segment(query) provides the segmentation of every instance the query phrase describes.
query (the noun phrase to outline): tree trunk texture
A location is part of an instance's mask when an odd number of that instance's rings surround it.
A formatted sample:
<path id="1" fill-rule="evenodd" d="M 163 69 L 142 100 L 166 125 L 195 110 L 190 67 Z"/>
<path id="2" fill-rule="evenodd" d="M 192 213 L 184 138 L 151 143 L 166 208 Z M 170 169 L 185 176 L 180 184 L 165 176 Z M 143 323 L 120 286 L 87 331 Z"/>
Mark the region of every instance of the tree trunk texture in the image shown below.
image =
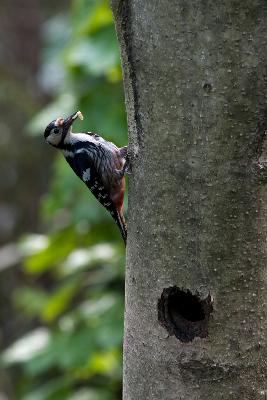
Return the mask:
<path id="1" fill-rule="evenodd" d="M 220 0 L 206 1 L 161 0 L 113 0 L 112 5 L 121 50 L 129 128 L 129 147 L 132 172 L 129 178 L 129 230 L 127 255 L 124 360 L 124 400 L 267 399 L 266 325 L 267 281 L 266 267 L 267 255 L 267 177 L 264 151 L 265 133 L 267 122 L 267 0 Z"/>

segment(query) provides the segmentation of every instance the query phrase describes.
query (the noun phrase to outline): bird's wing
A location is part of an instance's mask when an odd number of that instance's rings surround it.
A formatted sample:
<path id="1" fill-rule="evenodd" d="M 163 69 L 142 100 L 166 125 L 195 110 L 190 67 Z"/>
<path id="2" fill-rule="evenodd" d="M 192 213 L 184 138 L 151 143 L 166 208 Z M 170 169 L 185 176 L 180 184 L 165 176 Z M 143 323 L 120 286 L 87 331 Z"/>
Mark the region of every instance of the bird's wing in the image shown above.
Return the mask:
<path id="1" fill-rule="evenodd" d="M 89 131 L 84 133 L 88 134 L 87 135 L 96 137 L 100 137 L 100 135 L 98 133 Z"/>
<path id="2" fill-rule="evenodd" d="M 106 188 L 103 183 L 100 175 L 96 169 L 93 157 L 89 155 L 91 154 L 85 149 L 79 151 L 75 153 L 73 158 L 67 160 L 76 174 L 86 185 L 97 199 L 107 210 L 111 215 L 117 224 L 121 232 L 123 238 L 126 243 L 127 231 L 125 222 L 123 217 L 111 199 L 110 194 Z"/>

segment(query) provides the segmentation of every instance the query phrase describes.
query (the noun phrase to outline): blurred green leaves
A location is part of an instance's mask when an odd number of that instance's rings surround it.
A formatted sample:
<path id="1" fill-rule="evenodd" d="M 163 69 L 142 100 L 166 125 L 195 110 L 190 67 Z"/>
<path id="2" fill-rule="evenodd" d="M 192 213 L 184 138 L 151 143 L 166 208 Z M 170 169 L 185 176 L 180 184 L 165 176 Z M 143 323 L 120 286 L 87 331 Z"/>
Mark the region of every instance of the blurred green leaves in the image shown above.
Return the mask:
<path id="1" fill-rule="evenodd" d="M 43 328 L 38 328 L 21 338 L 8 349 L 3 353 L 2 358 L 3 362 L 9 364 L 21 362 L 25 362 L 26 363 L 30 360 L 36 356 L 36 354 L 40 353 L 45 346 L 49 343 L 49 333 L 47 329 Z"/>
<path id="2" fill-rule="evenodd" d="M 69 68 L 80 68 L 84 73 L 88 73 L 97 77 L 107 73 L 118 65 L 119 59 L 119 53 L 117 43 L 113 26 L 107 26 L 100 31 L 98 31 L 88 39 L 80 40 L 76 43 L 73 43 L 66 54 L 65 61 Z"/>
<path id="3" fill-rule="evenodd" d="M 106 26 L 113 26 L 113 20 L 112 13 L 109 7 L 107 0 L 102 1 L 96 0 L 78 0 L 74 2 L 72 16 L 73 14 L 73 25 L 77 36 L 87 36 L 97 31 Z"/>
<path id="4" fill-rule="evenodd" d="M 121 399 L 121 352 L 123 331 L 124 289 L 124 246 L 118 229 L 109 215 L 74 174 L 61 155 L 55 152 L 49 192 L 42 199 L 40 209 L 44 233 L 40 235 L 30 235 L 22 239 L 19 246 L 24 259 L 24 271 L 28 284 L 18 288 L 14 294 L 14 303 L 19 313 L 29 319 L 29 333 L 21 338 L 2 354 L 2 362 L 8 368 L 15 366 L 20 372 L 18 383 L 14 389 L 16 397 L 25 400 L 112 400 Z M 80 108 L 86 119 L 75 124 L 75 130 L 96 131 L 121 147 L 127 144 L 123 89 L 121 79 L 120 60 L 111 11 L 106 0 L 73 0 L 68 14 L 55 15 L 43 25 L 44 44 L 42 64 L 40 68 L 40 83 L 51 99 L 48 105 L 33 117 L 28 126 L 30 133 L 39 135 L 50 121 L 60 116 L 65 116 Z"/>

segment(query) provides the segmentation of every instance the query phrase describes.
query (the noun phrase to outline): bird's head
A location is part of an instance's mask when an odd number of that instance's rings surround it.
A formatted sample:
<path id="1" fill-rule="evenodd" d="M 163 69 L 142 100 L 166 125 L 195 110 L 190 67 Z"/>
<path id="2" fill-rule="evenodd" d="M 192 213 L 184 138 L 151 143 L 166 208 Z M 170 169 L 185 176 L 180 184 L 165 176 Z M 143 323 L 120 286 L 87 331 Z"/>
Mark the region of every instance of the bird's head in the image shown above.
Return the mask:
<path id="1" fill-rule="evenodd" d="M 64 119 L 62 118 L 58 118 L 49 123 L 44 132 L 44 135 L 46 142 L 55 147 L 59 147 L 63 144 L 66 137 L 71 131 L 72 125 L 74 121 L 78 118 L 83 119 L 82 113 L 78 110 L 77 112 Z"/>

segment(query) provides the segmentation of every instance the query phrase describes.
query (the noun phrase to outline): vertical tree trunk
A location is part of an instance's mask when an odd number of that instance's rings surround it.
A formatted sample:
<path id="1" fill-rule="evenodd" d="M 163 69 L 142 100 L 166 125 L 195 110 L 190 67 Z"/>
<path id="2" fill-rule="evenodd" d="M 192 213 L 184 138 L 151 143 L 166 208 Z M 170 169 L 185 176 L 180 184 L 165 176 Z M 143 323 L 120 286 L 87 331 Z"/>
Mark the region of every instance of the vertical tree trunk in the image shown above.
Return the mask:
<path id="1" fill-rule="evenodd" d="M 202 1 L 164 0 L 157 2 L 150 0 L 113 0 L 112 4 L 121 48 L 129 126 L 129 137 L 132 172 L 129 181 L 129 234 L 127 250 L 125 334 L 124 353 L 124 400 L 221 399 L 267 399 L 266 326 L 267 283 L 266 278 L 267 207 L 266 170 L 262 153 L 266 122 L 267 74 L 267 4 L 265 0 L 242 0 Z"/>

